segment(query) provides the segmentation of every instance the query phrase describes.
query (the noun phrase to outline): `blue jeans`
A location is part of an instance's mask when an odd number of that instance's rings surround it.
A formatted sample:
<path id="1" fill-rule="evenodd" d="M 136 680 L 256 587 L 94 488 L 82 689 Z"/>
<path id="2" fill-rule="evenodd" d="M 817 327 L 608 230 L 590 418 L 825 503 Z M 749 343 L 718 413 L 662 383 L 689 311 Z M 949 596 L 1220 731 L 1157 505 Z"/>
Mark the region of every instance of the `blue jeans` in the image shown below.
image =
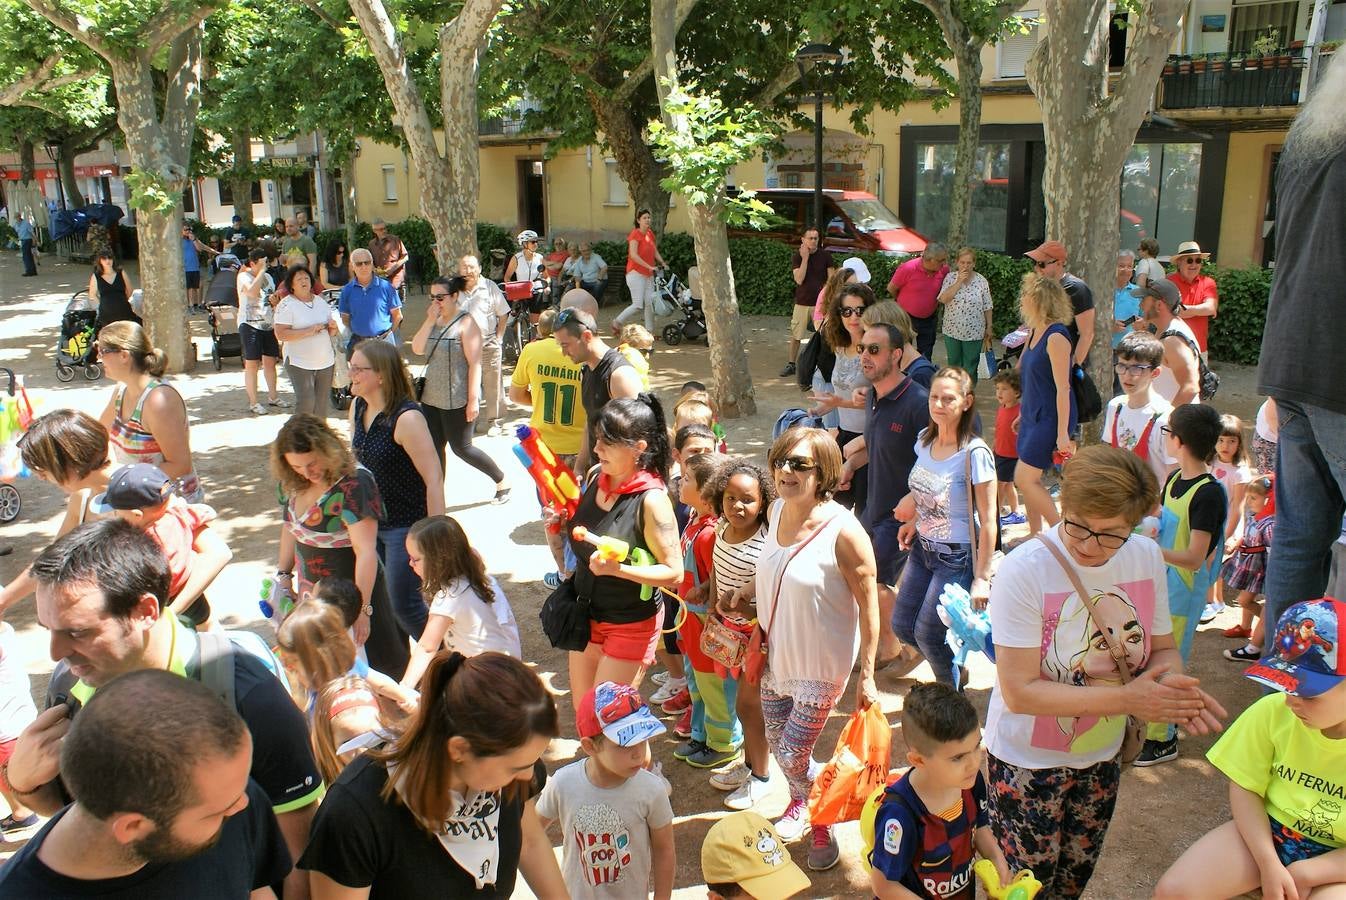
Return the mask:
<path id="1" fill-rule="evenodd" d="M 938 681 L 951 685 L 957 685 L 952 649 L 946 643 L 947 628 L 938 616 L 939 598 L 946 584 L 955 583 L 969 589 L 972 579 L 972 550 L 966 545 L 928 545 L 918 538 L 912 545 L 899 584 L 891 623 L 894 632 L 902 641 L 917 646 L 930 664 Z"/>
<path id="2" fill-rule="evenodd" d="M 37 274 L 36 260 L 34 253 L 34 241 L 31 239 L 25 239 L 20 242 L 23 266 L 24 268 L 23 275 L 33 275 Z"/>
<path id="3" fill-rule="evenodd" d="M 383 563 L 385 581 L 392 611 L 402 628 L 415 640 L 419 640 L 428 619 L 428 608 L 422 596 L 420 579 L 411 568 L 405 544 L 409 527 L 390 528 L 381 526 L 378 531 L 377 546 L 379 556 Z"/>
<path id="4" fill-rule="evenodd" d="M 1273 636 L 1279 616 L 1293 603 L 1320 598 L 1327 589 L 1333 544 L 1341 532 L 1346 501 L 1346 414 L 1276 397 L 1280 423 L 1275 482 L 1276 518 L 1274 546 L 1269 554 L 1265 585 L 1267 634 Z"/>

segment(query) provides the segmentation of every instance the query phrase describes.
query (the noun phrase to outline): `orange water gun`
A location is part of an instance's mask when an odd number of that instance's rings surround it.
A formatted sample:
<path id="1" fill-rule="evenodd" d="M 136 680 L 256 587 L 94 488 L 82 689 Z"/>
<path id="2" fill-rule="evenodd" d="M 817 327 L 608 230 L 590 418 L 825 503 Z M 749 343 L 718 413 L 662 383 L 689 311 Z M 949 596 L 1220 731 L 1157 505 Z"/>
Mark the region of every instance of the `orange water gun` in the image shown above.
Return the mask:
<path id="1" fill-rule="evenodd" d="M 581 491 L 573 472 L 543 441 L 537 430 L 527 425 L 519 425 L 515 431 L 519 444 L 514 446 L 513 451 L 535 483 L 545 503 L 561 520 L 571 519 L 577 511 Z M 548 530 L 556 534 L 560 527 L 558 523 L 548 525 Z"/>

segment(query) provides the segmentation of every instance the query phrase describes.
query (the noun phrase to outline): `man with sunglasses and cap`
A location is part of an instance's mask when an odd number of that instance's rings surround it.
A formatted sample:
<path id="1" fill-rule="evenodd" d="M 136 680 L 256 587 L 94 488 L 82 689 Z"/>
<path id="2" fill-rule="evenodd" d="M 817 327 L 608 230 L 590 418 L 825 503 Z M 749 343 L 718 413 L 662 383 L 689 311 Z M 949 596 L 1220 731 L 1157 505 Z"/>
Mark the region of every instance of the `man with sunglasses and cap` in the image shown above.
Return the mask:
<path id="1" fill-rule="evenodd" d="M 1198 401 L 1200 388 L 1200 363 L 1195 349 L 1197 345 L 1195 336 L 1188 322 L 1178 317 L 1178 313 L 1182 308 L 1179 287 L 1172 280 L 1158 280 L 1137 288 L 1133 291 L 1141 300 L 1141 315 L 1147 323 L 1153 325 L 1164 347 L 1164 358 L 1153 383 L 1153 390 L 1175 407 Z"/>
<path id="2" fill-rule="evenodd" d="M 1189 326 L 1203 357 L 1206 353 L 1210 321 L 1217 315 L 1219 302 L 1216 281 L 1211 277 L 1200 272 L 1203 264 L 1211 254 L 1202 251 L 1198 243 L 1194 241 L 1187 241 L 1180 244 L 1172 259 L 1176 271 L 1168 279 L 1178 287 L 1182 305 L 1177 316 Z"/>
<path id="3" fill-rule="evenodd" d="M 1056 240 L 1049 240 L 1024 254 L 1033 261 L 1037 275 L 1059 282 L 1069 298 L 1074 312 L 1074 320 L 1068 327 L 1071 336 L 1074 363 L 1084 366 L 1095 333 L 1095 302 L 1090 288 L 1084 281 L 1066 271 L 1068 255 L 1064 244 Z"/>

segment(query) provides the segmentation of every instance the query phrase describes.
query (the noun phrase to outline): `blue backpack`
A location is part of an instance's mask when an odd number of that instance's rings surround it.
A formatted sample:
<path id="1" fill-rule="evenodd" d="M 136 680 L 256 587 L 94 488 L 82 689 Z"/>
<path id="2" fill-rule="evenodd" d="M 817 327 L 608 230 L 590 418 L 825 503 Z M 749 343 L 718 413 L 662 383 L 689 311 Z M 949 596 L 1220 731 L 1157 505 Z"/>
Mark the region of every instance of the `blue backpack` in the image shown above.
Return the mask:
<path id="1" fill-rule="evenodd" d="M 821 427 L 820 419 L 809 414 L 807 410 L 796 407 L 784 410 L 777 419 L 773 428 L 773 440 L 793 427 L 799 426 L 814 427 Z"/>

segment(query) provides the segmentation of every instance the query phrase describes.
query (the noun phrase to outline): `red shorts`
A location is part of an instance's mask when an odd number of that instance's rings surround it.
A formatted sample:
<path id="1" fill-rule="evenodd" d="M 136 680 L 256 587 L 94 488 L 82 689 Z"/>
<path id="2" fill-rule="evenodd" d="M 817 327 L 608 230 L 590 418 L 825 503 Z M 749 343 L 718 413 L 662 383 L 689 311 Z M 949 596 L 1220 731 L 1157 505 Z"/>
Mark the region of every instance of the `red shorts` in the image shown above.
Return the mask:
<path id="1" fill-rule="evenodd" d="M 14 751 L 18 739 L 0 742 L 0 767 L 3 767 L 10 759 Z M 0 769 L 0 785 L 3 785 L 7 790 L 11 789 L 3 773 L 3 769 Z"/>
<path id="2" fill-rule="evenodd" d="M 591 621 L 590 645 L 600 645 L 604 655 L 615 659 L 640 662 L 649 666 L 655 662 L 655 650 L 660 633 L 661 615 L 652 615 L 649 619 L 632 623 L 617 624 Z"/>

